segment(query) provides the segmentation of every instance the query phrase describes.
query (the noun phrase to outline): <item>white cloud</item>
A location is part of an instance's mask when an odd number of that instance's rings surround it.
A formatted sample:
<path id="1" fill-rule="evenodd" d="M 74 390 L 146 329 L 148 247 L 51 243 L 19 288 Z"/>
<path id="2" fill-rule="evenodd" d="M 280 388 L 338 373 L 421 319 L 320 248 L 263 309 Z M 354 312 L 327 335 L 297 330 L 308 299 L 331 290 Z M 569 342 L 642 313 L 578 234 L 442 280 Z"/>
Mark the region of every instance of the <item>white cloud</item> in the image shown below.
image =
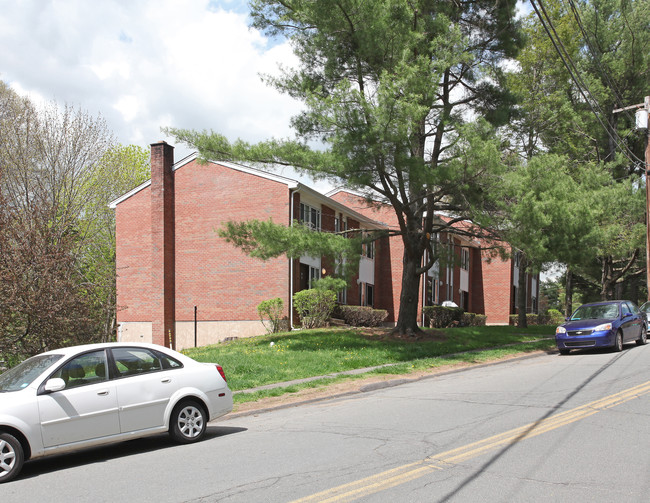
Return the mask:
<path id="1" fill-rule="evenodd" d="M 145 145 L 164 139 L 160 128 L 168 126 L 201 130 L 212 129 L 232 139 L 240 137 L 249 141 L 258 141 L 265 138 L 292 136 L 288 120 L 299 111 L 300 104 L 260 82 L 259 73 L 277 73 L 278 63 L 291 67 L 295 59 L 287 43 L 270 42 L 262 33 L 248 28 L 245 1 L 169 0 L 105 0 L 101 2 L 82 0 L 25 0 L 18 2 L 2 1 L 3 14 L 0 18 L 0 45 L 11 50 L 0 51 L 0 78 L 21 94 L 79 106 L 93 114 L 102 114 L 120 143 Z M 183 155 L 183 146 L 177 145 L 178 156 Z"/>

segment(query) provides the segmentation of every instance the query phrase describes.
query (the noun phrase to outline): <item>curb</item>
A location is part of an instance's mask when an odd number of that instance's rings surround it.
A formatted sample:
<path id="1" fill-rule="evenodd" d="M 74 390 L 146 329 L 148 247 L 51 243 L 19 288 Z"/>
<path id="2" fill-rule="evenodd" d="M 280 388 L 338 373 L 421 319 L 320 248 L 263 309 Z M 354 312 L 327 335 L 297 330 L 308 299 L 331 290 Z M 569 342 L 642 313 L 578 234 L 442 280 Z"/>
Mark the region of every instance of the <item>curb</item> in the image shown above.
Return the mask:
<path id="1" fill-rule="evenodd" d="M 509 362 L 513 362 L 525 360 L 558 353 L 559 352 L 553 350 L 549 351 L 541 350 L 530 354 L 523 355 L 518 357 L 510 358 L 472 365 L 466 367 L 439 372 L 410 379 L 406 378 L 399 378 L 362 386 L 357 390 L 317 397 L 279 405 L 239 412 L 230 413 L 217 420 L 218 421 L 256 415 L 329 400 L 335 400 L 387 388 L 399 386 L 405 384 L 412 383 L 443 376 L 464 372 L 474 369 L 497 365 Z M 325 378 L 336 375 L 362 373 L 363 369 L 355 369 L 357 370 L 343 372 L 326 376 L 313 377 L 302 380 L 290 381 L 291 384 L 299 381 L 304 382 Z M 267 389 L 275 387 L 280 387 L 288 385 L 287 383 L 277 383 L 258 388 L 260 389 Z M 391 366 L 396 364 L 387 364 L 380 366 L 371 368 L 371 369 Z M 256 388 L 249 390 L 242 390 L 235 393 L 241 393 L 250 392 Z"/>

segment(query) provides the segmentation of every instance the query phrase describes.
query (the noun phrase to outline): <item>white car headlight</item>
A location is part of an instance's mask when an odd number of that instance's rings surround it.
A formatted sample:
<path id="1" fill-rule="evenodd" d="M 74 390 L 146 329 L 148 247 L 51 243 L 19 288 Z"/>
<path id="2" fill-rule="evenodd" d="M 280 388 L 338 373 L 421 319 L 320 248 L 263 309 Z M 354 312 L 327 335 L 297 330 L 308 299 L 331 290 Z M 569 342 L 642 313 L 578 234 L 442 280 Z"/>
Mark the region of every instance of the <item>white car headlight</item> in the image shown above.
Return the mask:
<path id="1" fill-rule="evenodd" d="M 566 333 L 566 331 L 565 327 L 561 326 L 558 326 L 556 330 L 556 334 L 562 334 Z"/>
<path id="2" fill-rule="evenodd" d="M 594 331 L 607 331 L 612 329 L 612 323 L 605 323 L 594 328 Z"/>

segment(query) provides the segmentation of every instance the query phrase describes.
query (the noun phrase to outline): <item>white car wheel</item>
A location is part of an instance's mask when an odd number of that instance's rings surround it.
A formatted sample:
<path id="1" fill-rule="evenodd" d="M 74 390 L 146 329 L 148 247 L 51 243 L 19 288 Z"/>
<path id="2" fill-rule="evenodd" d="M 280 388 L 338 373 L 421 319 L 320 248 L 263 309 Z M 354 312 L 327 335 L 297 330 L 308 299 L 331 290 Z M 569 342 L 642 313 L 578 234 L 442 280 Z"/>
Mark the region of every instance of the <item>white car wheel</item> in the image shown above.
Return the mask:
<path id="1" fill-rule="evenodd" d="M 198 441 L 203 437 L 207 427 L 205 414 L 203 408 L 197 403 L 193 401 L 184 401 L 177 405 L 172 413 L 170 421 L 170 435 L 177 441 L 183 443 L 189 443 Z"/>
<path id="2" fill-rule="evenodd" d="M 18 474 L 22 467 L 24 459 L 24 455 L 22 446 L 18 440 L 13 436 L 7 433 L 2 433 L 0 436 L 0 484 L 14 479 Z"/>

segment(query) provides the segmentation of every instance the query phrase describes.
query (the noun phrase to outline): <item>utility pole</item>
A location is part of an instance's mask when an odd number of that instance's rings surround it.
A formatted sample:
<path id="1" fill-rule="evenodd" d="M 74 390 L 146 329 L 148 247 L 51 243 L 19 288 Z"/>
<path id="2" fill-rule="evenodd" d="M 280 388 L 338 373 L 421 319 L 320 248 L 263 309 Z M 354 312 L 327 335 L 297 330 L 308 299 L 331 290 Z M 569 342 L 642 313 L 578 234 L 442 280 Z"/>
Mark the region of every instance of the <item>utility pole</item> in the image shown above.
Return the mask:
<path id="1" fill-rule="evenodd" d="M 646 195 L 646 270 L 647 300 L 650 301 L 650 128 L 647 126 L 650 118 L 650 96 L 646 96 L 643 103 L 619 109 L 613 110 L 613 113 L 618 113 L 627 110 L 636 109 L 636 129 L 646 129 L 645 169 Z"/>
<path id="2" fill-rule="evenodd" d="M 646 232 L 647 236 L 646 243 L 646 266 L 647 288 L 648 292 L 647 296 L 647 300 L 650 300 L 650 175 L 650 128 L 647 126 L 650 119 L 650 96 L 646 96 L 644 102 L 644 110 L 637 111 L 637 127 L 642 126 L 639 122 L 643 123 L 643 118 L 641 114 L 645 113 L 646 144 L 645 155 L 646 192 Z"/>

